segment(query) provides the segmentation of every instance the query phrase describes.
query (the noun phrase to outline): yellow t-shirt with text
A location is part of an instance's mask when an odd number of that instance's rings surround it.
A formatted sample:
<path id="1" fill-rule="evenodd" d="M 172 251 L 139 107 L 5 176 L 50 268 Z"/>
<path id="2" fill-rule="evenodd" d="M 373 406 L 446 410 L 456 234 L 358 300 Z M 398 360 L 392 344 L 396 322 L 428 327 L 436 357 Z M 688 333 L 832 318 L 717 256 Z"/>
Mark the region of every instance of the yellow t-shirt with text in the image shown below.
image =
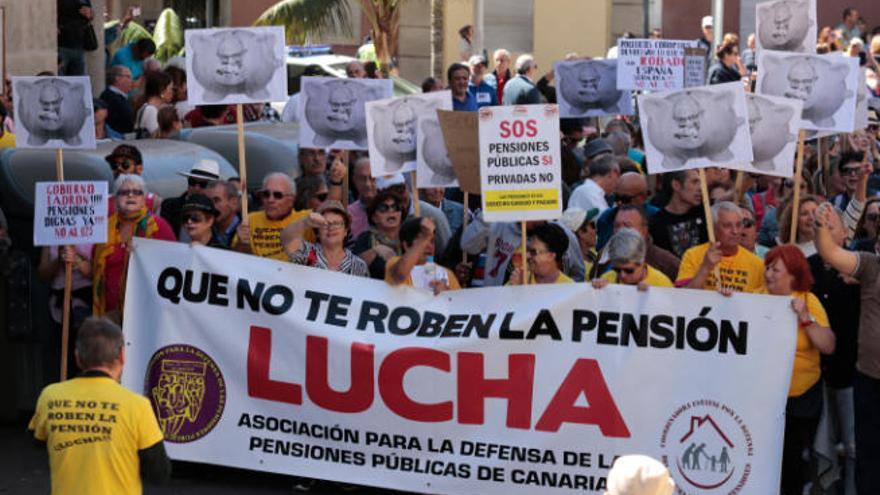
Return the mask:
<path id="1" fill-rule="evenodd" d="M 738 292 L 754 293 L 762 291 L 764 284 L 764 263 L 759 257 L 740 246 L 736 254 L 732 256 L 723 257 L 717 266 L 720 273 L 722 283 L 724 287 L 731 287 Z M 679 283 L 692 279 L 697 273 L 709 248 L 709 243 L 704 243 L 688 249 L 683 255 L 677 278 Z M 707 278 L 703 289 L 714 290 L 718 288 L 715 277 L 715 270 L 712 270 Z"/>
<path id="2" fill-rule="evenodd" d="M 47 443 L 51 476 L 51 494 L 56 495 L 77 493 L 95 495 L 141 494 L 142 490 L 138 452 L 153 446 L 164 439 L 148 399 L 125 388 L 108 376 L 80 377 L 47 386 L 39 397 L 34 415 L 28 427 L 37 439 Z"/>
<path id="3" fill-rule="evenodd" d="M 312 210 L 304 210 L 298 211 L 292 210 L 290 214 L 281 220 L 269 220 L 264 211 L 258 211 L 249 214 L 250 245 L 252 253 L 261 257 L 274 259 L 282 261 L 290 261 L 281 244 L 281 231 L 290 224 L 306 217 L 310 214 Z M 313 229 L 306 229 L 302 238 L 309 242 L 316 242 L 316 237 Z M 234 246 L 237 242 L 237 235 L 232 244 Z"/>
<path id="4" fill-rule="evenodd" d="M 659 271 L 648 265 L 647 268 L 647 275 L 643 281 L 649 286 L 656 287 L 673 287 L 673 284 L 666 275 Z M 618 283 L 618 275 L 614 270 L 610 270 L 600 277 L 612 283 Z"/>

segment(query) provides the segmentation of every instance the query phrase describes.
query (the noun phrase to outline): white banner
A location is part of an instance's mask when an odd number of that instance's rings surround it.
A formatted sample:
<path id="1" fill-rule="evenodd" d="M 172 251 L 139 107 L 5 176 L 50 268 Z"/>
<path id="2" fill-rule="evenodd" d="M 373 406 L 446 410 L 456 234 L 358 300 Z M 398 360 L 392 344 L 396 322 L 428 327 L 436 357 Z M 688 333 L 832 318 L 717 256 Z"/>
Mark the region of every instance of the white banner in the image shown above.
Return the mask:
<path id="1" fill-rule="evenodd" d="M 686 85 L 685 66 L 685 49 L 699 47 L 698 43 L 694 40 L 642 39 L 630 39 L 620 38 L 618 42 L 617 75 L 617 85 L 619 89 L 659 91 L 683 89 Z M 702 77 L 699 85 L 703 84 Z"/>
<path id="2" fill-rule="evenodd" d="M 34 236 L 34 246 L 71 245 L 104 243 L 107 239 L 108 205 L 108 184 L 104 181 L 70 181 L 66 182 L 39 182 L 35 183 Z"/>
<path id="3" fill-rule="evenodd" d="M 481 194 L 484 220 L 491 222 L 500 222 L 555 219 L 560 217 L 562 212 L 561 183 L 561 161 L 559 131 L 559 108 L 555 105 L 532 105 L 500 106 L 484 107 L 479 110 L 478 125 L 480 157 Z"/>
<path id="4" fill-rule="evenodd" d="M 601 491 L 614 457 L 639 452 L 665 461 L 683 494 L 775 493 L 779 483 L 785 406 L 794 356 L 796 321 L 787 301 L 777 297 L 740 294 L 725 298 L 711 291 L 651 288 L 647 293 L 616 284 L 598 291 L 585 284 L 470 289 L 434 296 L 428 292 L 214 249 L 137 238 L 129 269 L 125 315 L 127 361 L 122 383 L 150 397 L 165 433 L 170 456 L 179 459 L 427 493 L 450 494 L 521 494 Z"/>

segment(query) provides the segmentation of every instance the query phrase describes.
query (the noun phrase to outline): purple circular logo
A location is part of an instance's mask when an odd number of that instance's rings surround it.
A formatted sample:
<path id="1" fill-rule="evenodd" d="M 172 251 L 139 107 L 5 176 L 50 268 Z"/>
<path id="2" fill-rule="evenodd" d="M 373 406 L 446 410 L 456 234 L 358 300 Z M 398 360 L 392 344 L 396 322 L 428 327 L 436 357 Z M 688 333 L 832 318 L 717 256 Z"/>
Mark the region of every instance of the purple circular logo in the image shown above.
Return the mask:
<path id="1" fill-rule="evenodd" d="M 160 348 L 150 359 L 145 379 L 145 394 L 150 400 L 166 441 L 176 443 L 188 443 L 202 438 L 212 430 L 222 416 L 226 398 L 226 389 L 224 380 L 219 368 L 212 358 L 196 347 L 185 344 L 177 344 Z"/>

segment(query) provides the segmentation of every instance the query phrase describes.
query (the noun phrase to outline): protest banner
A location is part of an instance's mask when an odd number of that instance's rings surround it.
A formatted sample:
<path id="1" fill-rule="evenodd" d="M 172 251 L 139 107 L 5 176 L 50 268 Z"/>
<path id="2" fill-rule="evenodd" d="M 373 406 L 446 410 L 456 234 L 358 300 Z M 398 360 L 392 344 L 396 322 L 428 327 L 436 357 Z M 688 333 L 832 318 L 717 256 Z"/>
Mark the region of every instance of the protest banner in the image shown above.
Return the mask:
<path id="1" fill-rule="evenodd" d="M 755 31 L 756 51 L 770 50 L 805 53 L 816 53 L 817 25 L 817 17 L 816 0 L 776 0 L 756 4 Z"/>
<path id="2" fill-rule="evenodd" d="M 632 115 L 632 96 L 630 91 L 618 89 L 617 78 L 617 59 L 607 60 L 574 60 L 558 61 L 554 63 L 557 100 L 561 118 L 573 118 L 596 117 L 608 115 Z"/>
<path id="3" fill-rule="evenodd" d="M 700 62 L 701 68 L 687 67 L 685 49 L 697 49 L 698 45 L 695 40 L 639 39 L 620 38 L 618 42 L 617 75 L 617 89 L 658 91 L 682 89 L 693 84 L 685 84 L 688 74 L 698 72 L 702 74 L 697 85 L 703 85 L 705 81 L 705 62 Z"/>
<path id="4" fill-rule="evenodd" d="M 480 183 L 480 155 L 477 112 L 461 112 L 438 110 L 437 114 L 446 147 L 450 157 L 460 189 L 466 193 L 481 194 Z"/>
<path id="5" fill-rule="evenodd" d="M 90 78 L 83 76 L 54 77 L 12 77 L 14 107 L 16 119 L 16 147 L 38 149 L 96 149 L 93 103 Z"/>
<path id="6" fill-rule="evenodd" d="M 558 107 L 554 105 L 519 105 L 521 106 L 483 107 L 478 114 L 478 126 L 483 219 L 489 222 L 500 222 L 555 219 L 561 217 L 561 169 Z"/>
<path id="7" fill-rule="evenodd" d="M 108 184 L 103 181 L 69 181 L 67 182 L 37 182 L 35 186 L 34 217 L 34 231 L 33 238 L 35 246 L 53 246 L 104 243 L 107 238 L 108 204 Z"/>
<path id="8" fill-rule="evenodd" d="M 399 173 L 415 171 L 417 167 L 418 123 L 420 118 L 436 118 L 436 110 L 452 110 L 452 96 L 449 90 L 377 100 L 366 103 L 366 126 L 370 156 L 371 174 L 376 177 Z M 434 171 L 425 166 L 433 179 Z"/>
<path id="9" fill-rule="evenodd" d="M 858 57 L 842 57 L 834 54 L 824 55 L 804 54 L 764 50 L 758 52 L 758 65 L 762 69 L 758 72 L 757 93 L 803 100 L 802 120 L 799 128 L 803 129 L 841 133 L 854 131 L 859 65 Z"/>
<path id="10" fill-rule="evenodd" d="M 712 291 L 655 288 L 640 293 L 635 287 L 614 285 L 598 291 L 586 284 L 498 287 L 447 292 L 436 298 L 427 290 L 390 286 L 381 282 L 198 246 L 137 238 L 130 268 L 128 286 L 140 296 L 125 299 L 126 367 L 122 384 L 150 399 L 164 433 L 169 456 L 176 459 L 426 493 L 468 495 L 601 492 L 614 457 L 636 452 L 665 461 L 682 494 L 774 493 L 779 484 L 785 407 L 795 353 L 796 320 L 786 298 L 738 293 L 727 299 Z"/>
<path id="11" fill-rule="evenodd" d="M 326 148 L 368 151 L 366 113 L 365 102 L 393 97 L 393 82 L 389 79 L 343 79 L 328 77 L 302 77 L 298 109 L 299 135 L 299 146 L 307 148 Z"/>
<path id="12" fill-rule="evenodd" d="M 748 123 L 748 113 L 743 86 L 740 81 L 698 88 L 643 94 L 638 97 L 638 104 L 647 155 L 648 173 L 652 174 L 687 169 L 719 166 L 750 171 L 753 155 Z"/>
<path id="13" fill-rule="evenodd" d="M 242 185 L 241 204 L 243 218 L 247 218 L 248 213 L 247 174 L 244 132 L 243 104 L 260 104 L 271 101 L 282 101 L 287 99 L 287 79 L 284 28 L 280 26 L 252 28 L 186 29 L 185 37 L 188 102 L 193 105 L 208 105 L 235 104 L 236 108 L 239 178 Z"/>

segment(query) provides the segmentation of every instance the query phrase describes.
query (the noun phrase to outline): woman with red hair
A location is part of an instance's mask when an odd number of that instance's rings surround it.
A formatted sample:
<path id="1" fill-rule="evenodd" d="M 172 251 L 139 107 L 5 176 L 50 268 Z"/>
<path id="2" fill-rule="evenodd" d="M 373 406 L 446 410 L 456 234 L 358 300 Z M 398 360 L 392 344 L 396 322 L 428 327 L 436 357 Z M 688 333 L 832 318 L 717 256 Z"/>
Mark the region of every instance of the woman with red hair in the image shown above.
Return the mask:
<path id="1" fill-rule="evenodd" d="M 820 302 L 810 291 L 813 281 L 809 264 L 799 248 L 790 244 L 774 247 L 765 256 L 765 283 L 768 294 L 791 297 L 791 307 L 798 317 L 797 339 L 793 370 L 786 409 L 785 432 L 782 466 L 782 494 L 787 495 L 801 495 L 805 481 L 801 454 L 804 448 L 812 445 L 822 410 L 822 397 L 820 354 L 830 354 L 834 352 L 835 340 L 825 312 Z"/>

